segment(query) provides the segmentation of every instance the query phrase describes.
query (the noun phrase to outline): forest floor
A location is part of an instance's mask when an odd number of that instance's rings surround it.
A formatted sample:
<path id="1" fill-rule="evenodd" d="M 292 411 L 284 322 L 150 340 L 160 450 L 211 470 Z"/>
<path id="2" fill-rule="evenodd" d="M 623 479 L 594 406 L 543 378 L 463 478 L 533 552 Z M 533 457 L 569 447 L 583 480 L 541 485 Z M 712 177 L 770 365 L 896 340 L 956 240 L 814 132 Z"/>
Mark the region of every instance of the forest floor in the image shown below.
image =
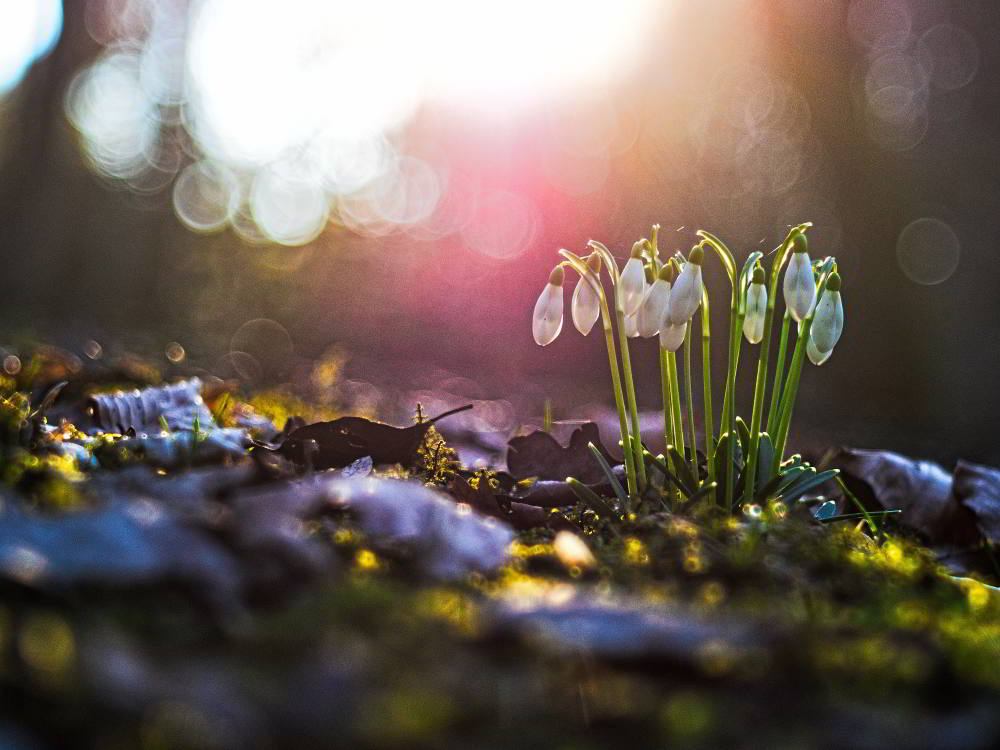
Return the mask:
<path id="1" fill-rule="evenodd" d="M 597 427 L 581 425 L 566 445 L 541 432 L 515 437 L 507 463 L 469 469 L 455 452 L 476 439 L 425 419 L 395 429 L 283 390 L 248 392 L 204 373 L 171 383 L 136 357 L 89 363 L 43 347 L 2 383 L 0 406 L 0 747 L 255 748 L 361 747 L 492 748 L 991 748 L 1000 746 L 1000 596 L 994 546 L 1000 536 L 1000 471 L 963 463 L 952 473 L 890 453 L 841 449 L 822 462 L 840 469 L 864 511 L 830 483 L 729 513 L 711 495 L 684 503 L 664 481 L 627 513 L 616 505 L 614 488 L 589 450 Z M 581 503 L 563 479 L 571 474 L 589 486 L 604 505 Z"/>

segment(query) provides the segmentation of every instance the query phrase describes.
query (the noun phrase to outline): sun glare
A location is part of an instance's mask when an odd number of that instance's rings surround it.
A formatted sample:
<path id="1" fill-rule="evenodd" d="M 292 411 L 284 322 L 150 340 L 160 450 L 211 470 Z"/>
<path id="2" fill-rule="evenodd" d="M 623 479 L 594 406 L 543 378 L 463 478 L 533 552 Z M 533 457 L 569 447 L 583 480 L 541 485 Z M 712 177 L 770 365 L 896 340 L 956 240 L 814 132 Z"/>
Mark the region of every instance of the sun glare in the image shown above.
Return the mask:
<path id="1" fill-rule="evenodd" d="M 4 0 L 0 5 L 0 94 L 16 85 L 34 60 L 42 56 L 52 47 L 59 35 L 62 25 L 62 6 L 60 0 Z"/>

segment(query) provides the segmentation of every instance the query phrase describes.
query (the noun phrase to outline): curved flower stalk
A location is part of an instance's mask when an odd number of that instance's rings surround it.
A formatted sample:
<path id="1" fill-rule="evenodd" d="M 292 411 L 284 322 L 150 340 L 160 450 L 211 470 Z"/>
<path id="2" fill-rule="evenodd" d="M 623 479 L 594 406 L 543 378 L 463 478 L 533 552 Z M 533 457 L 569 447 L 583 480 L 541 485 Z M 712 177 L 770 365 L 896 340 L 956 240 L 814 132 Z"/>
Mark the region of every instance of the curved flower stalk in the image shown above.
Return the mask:
<path id="1" fill-rule="evenodd" d="M 650 286 L 638 314 L 638 330 L 640 335 L 645 338 L 650 338 L 661 331 L 668 311 L 672 288 L 672 278 L 670 266 L 666 265 L 661 268 L 656 278 Z"/>
<path id="2" fill-rule="evenodd" d="M 791 417 L 793 412 L 803 365 L 806 357 L 809 343 L 812 339 L 812 331 L 818 304 L 801 323 L 800 329 L 787 380 L 781 398 L 780 414 L 775 435 L 774 454 L 771 470 L 772 475 L 777 474 L 784 454 L 790 428 Z M 836 261 L 832 258 L 827 258 L 820 267 L 816 295 L 817 299 L 822 302 L 829 282 L 836 270 Z M 836 283 L 839 292 L 839 276 Z"/>
<path id="3" fill-rule="evenodd" d="M 746 292 L 745 315 L 743 325 L 743 332 L 745 337 L 750 344 L 759 344 L 763 338 L 767 303 L 767 290 L 764 283 L 764 269 L 759 265 L 754 268 L 751 283 Z"/>
<path id="4" fill-rule="evenodd" d="M 635 464 L 637 485 L 640 490 L 646 486 L 646 473 L 640 437 L 640 428 L 637 403 L 631 365 L 626 318 L 629 313 L 626 308 L 630 303 L 634 305 L 632 313 L 636 312 L 645 294 L 646 277 L 643 256 L 649 243 L 644 240 L 637 241 L 633 246 L 630 257 L 622 274 L 618 274 L 616 263 L 609 250 L 602 243 L 592 240 L 587 245 L 600 255 L 611 273 L 615 294 L 615 312 L 620 348 L 622 371 L 632 430 L 623 432 L 623 444 L 627 443 Z M 627 281 L 624 275 L 627 270 L 631 275 Z"/>
<path id="5" fill-rule="evenodd" d="M 700 245 L 696 245 L 691 251 L 687 260 L 684 264 L 671 291 L 668 309 L 669 322 L 676 326 L 686 323 L 692 318 L 702 301 L 702 265 L 704 257 L 704 251 Z"/>
<path id="6" fill-rule="evenodd" d="M 605 335 L 612 380 L 612 387 L 619 419 L 626 472 L 626 478 L 629 494 L 634 495 L 639 491 L 638 482 L 638 467 L 634 449 L 635 443 L 631 437 L 619 369 L 617 353 L 615 349 L 612 319 L 599 273 L 600 262 L 594 260 L 595 256 L 602 259 L 607 266 L 613 285 L 617 286 L 619 278 L 618 270 L 610 251 L 599 243 L 591 243 L 595 253 L 586 260 L 564 249 L 558 252 L 565 260 L 560 265 L 569 265 L 580 275 L 581 281 L 587 281 L 592 287 L 597 296 L 599 309 Z M 621 327 L 622 318 L 618 319 Z"/>
<path id="7" fill-rule="evenodd" d="M 810 313 L 816 300 L 816 285 L 812 266 L 808 253 L 808 242 L 804 234 L 798 232 L 793 241 L 793 252 L 788 264 L 784 279 L 783 290 L 786 305 L 793 319 L 797 322 L 802 322 Z"/>
<path id="8" fill-rule="evenodd" d="M 556 339 L 561 331 L 563 323 L 563 290 L 564 272 L 562 266 L 557 266 L 551 273 L 548 281 L 535 304 L 532 321 L 532 331 L 535 342 L 540 346 L 546 346 Z"/>
<path id="9" fill-rule="evenodd" d="M 760 441 L 760 429 L 763 416 L 763 404 L 766 387 L 771 335 L 780 274 L 797 236 L 801 235 L 812 225 L 808 221 L 791 228 L 777 249 L 771 270 L 768 292 L 763 334 L 760 345 L 755 383 L 753 404 L 749 429 L 751 443 L 746 460 L 744 496 L 752 496 L 757 474 L 757 465 Z M 774 388 L 780 389 L 780 376 L 775 381 Z"/>
<path id="10" fill-rule="evenodd" d="M 584 336 L 588 335 L 593 328 L 600 316 L 600 297 L 593 279 L 581 276 L 578 281 L 573 294 L 571 304 L 571 314 L 575 328 Z M 599 279 L 601 271 L 601 257 L 595 253 L 587 259 L 587 267 L 593 276 Z"/>

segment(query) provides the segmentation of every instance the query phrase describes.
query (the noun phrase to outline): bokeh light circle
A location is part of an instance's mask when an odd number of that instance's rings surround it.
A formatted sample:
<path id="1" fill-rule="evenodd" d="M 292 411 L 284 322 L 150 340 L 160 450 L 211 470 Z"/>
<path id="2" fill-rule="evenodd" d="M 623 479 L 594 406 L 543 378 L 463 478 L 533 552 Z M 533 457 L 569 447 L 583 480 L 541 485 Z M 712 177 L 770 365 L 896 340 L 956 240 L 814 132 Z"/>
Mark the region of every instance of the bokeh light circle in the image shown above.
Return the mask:
<path id="1" fill-rule="evenodd" d="M 910 223 L 901 231 L 897 241 L 897 261 L 902 271 L 911 281 L 923 285 L 937 285 L 949 279 L 957 269 L 960 257 L 960 241 L 954 230 L 946 223 L 934 217 L 922 217 Z"/>
<path id="2" fill-rule="evenodd" d="M 500 190 L 482 196 L 472 219 L 462 232 L 462 238 L 470 248 L 482 254 L 496 259 L 509 260 L 517 257 L 527 251 L 540 227 L 541 217 L 538 208 L 525 196 L 512 192 Z"/>
<path id="3" fill-rule="evenodd" d="M 239 182 L 230 170 L 221 165 L 203 161 L 191 164 L 182 171 L 174 184 L 173 201 L 175 212 L 182 222 L 194 231 L 203 232 L 217 231 L 225 226 L 233 216 L 239 204 Z"/>

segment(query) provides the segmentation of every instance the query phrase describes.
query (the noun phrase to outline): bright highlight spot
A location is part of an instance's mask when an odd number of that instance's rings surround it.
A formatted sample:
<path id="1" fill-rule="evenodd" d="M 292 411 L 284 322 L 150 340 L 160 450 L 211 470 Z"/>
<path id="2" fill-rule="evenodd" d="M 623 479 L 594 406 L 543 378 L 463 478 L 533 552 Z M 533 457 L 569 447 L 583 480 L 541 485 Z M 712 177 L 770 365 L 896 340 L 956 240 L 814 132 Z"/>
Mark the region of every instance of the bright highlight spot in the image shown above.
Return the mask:
<path id="1" fill-rule="evenodd" d="M 3 0 L 0 4 L 0 95 L 14 87 L 21 79 L 31 64 L 50 50 L 59 37 L 62 26 L 62 3 L 58 0 Z"/>

